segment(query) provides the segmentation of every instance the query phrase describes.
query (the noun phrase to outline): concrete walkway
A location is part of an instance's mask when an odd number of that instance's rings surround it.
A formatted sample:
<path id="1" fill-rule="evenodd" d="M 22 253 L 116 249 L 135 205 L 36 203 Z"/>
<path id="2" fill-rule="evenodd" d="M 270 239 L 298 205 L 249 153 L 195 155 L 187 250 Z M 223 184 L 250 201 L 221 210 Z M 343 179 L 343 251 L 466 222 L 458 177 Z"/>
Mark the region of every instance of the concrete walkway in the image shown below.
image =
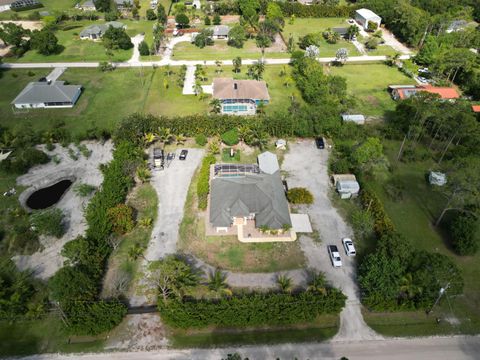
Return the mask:
<path id="1" fill-rule="evenodd" d="M 63 73 L 66 69 L 65 67 L 57 67 L 49 74 L 46 77 L 47 81 L 51 82 L 55 82 Z"/>
<path id="2" fill-rule="evenodd" d="M 139 34 L 131 38 L 131 40 L 134 46 L 133 51 L 132 57 L 128 61 L 128 63 L 138 63 L 140 62 L 140 58 L 139 47 L 140 43 L 144 40 L 144 35 Z"/>
<path id="3" fill-rule="evenodd" d="M 183 91 L 182 92 L 183 95 L 195 95 L 195 67 L 192 65 L 187 67 L 187 70 L 185 75 Z"/>

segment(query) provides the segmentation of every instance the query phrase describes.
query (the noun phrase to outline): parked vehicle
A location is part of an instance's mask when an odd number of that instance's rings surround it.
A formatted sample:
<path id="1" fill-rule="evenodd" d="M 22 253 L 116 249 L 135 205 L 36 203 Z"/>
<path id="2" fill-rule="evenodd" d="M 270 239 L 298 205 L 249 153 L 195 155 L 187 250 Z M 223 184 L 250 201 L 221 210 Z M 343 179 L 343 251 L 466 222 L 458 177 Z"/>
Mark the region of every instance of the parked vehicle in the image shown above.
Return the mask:
<path id="1" fill-rule="evenodd" d="M 158 170 L 163 170 L 164 166 L 164 158 L 165 158 L 164 154 L 164 150 L 158 147 L 157 147 L 153 149 L 153 156 L 154 168 Z"/>
<path id="2" fill-rule="evenodd" d="M 346 255 L 349 256 L 354 256 L 356 255 L 356 251 L 352 240 L 349 238 L 343 238 L 342 241 L 345 251 Z"/>
<path id="3" fill-rule="evenodd" d="M 185 149 L 181 151 L 179 158 L 179 160 L 186 160 L 188 154 L 188 150 Z"/>
<path id="4" fill-rule="evenodd" d="M 327 246 L 329 255 L 333 266 L 336 267 L 341 267 L 342 265 L 341 259 L 340 256 L 338 249 L 336 245 L 329 245 Z"/>
<path id="5" fill-rule="evenodd" d="M 325 147 L 325 143 L 323 137 L 317 137 L 315 140 L 316 145 L 318 149 L 324 149 Z"/>
<path id="6" fill-rule="evenodd" d="M 429 81 L 428 79 L 422 76 L 418 76 L 417 79 L 422 83 L 428 83 Z"/>

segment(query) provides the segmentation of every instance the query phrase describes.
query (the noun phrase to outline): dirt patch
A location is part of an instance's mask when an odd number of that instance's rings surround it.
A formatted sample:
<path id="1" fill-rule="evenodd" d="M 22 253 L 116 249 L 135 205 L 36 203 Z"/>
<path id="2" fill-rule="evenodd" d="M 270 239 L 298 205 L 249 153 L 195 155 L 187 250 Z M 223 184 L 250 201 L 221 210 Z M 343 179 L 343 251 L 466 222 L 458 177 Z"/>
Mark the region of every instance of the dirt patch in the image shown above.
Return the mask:
<path id="1" fill-rule="evenodd" d="M 40 21 L 0 21 L 0 24 L 7 23 L 14 23 L 14 24 L 22 26 L 24 29 L 29 30 L 39 30 L 43 28 L 43 23 Z"/>
<path id="2" fill-rule="evenodd" d="M 56 182 L 60 179 L 71 178 L 76 180 L 54 207 L 61 209 L 65 216 L 66 232 L 63 237 L 59 239 L 47 236 L 40 236 L 40 242 L 44 249 L 31 255 L 20 255 L 12 258 L 21 270 L 32 269 L 35 276 L 44 279 L 51 277 L 63 264 L 64 259 L 60 253 L 65 243 L 83 234 L 86 229 L 83 210 L 87 205 L 91 197 L 79 197 L 74 190 L 76 185 L 80 183 L 86 183 L 97 187 L 101 185 L 103 178 L 98 165 L 109 162 L 112 158 L 113 143 L 109 141 L 104 144 L 96 142 L 82 142 L 91 152 L 89 159 L 78 153 L 78 159 L 74 160 L 70 157 L 68 149 L 57 144 L 53 151 L 47 151 L 43 145 L 39 147 L 51 157 L 57 159 L 58 164 L 52 160 L 47 164 L 33 167 L 28 173 L 17 178 L 17 184 L 26 187 L 25 194 L 31 193 L 33 189 L 38 189 Z M 74 145 L 69 146 L 74 152 L 78 151 Z"/>

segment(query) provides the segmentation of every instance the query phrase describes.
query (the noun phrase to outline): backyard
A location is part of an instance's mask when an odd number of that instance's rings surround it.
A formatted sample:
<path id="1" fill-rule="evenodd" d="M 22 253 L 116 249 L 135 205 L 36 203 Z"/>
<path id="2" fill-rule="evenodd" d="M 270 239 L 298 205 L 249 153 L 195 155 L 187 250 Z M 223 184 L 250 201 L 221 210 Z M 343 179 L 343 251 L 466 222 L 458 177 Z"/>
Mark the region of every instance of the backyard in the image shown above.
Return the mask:
<path id="1" fill-rule="evenodd" d="M 230 60 L 238 56 L 239 56 L 243 59 L 261 59 L 262 57 L 261 49 L 257 47 L 255 41 L 250 39 L 245 42 L 243 48 L 237 48 L 227 45 L 227 41 L 223 40 L 216 40 L 212 46 L 207 46 L 202 49 L 189 42 L 182 42 L 177 44 L 174 48 L 172 59 L 177 60 Z M 289 58 L 289 54 L 285 51 L 281 51 L 281 47 L 277 46 L 265 49 L 265 58 Z"/>
<path id="2" fill-rule="evenodd" d="M 356 105 L 349 111 L 363 114 L 367 116 L 381 117 L 394 110 L 396 103 L 391 97 L 387 89 L 390 84 L 402 85 L 415 84 L 415 81 L 402 73 L 395 67 L 390 67 L 383 64 L 354 64 L 352 65 L 346 65 L 338 67 L 328 66 L 325 67 L 325 73 L 344 77 L 347 82 L 347 90 L 350 95 L 354 96 L 356 100 Z"/>
<path id="3" fill-rule="evenodd" d="M 349 25 L 345 18 L 297 18 L 292 25 L 287 20 L 282 33 L 286 42 L 291 35 L 293 37 L 297 46 L 299 38 L 311 33 L 321 33 L 329 28 L 340 27 L 348 27 Z M 342 39 L 335 44 L 329 44 L 322 36 L 322 41 L 319 48 L 320 52 L 320 57 L 333 57 L 336 55 L 336 51 L 340 48 L 345 48 L 349 51 L 349 56 L 357 56 L 361 55 L 356 48 L 351 42 Z"/>

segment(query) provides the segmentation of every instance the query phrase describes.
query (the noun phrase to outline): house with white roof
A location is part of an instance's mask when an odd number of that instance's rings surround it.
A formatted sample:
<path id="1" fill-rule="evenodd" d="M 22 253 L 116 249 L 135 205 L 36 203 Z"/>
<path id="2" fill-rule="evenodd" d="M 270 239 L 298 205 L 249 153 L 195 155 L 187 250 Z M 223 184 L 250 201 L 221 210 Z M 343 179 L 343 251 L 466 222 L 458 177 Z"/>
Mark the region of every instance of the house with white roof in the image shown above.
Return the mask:
<path id="1" fill-rule="evenodd" d="M 355 15 L 355 21 L 360 25 L 366 30 L 368 30 L 368 27 L 369 23 L 375 23 L 379 28 L 382 20 L 381 17 L 376 14 L 372 11 L 368 9 L 364 8 L 363 8 L 361 9 L 356 10 Z"/>

